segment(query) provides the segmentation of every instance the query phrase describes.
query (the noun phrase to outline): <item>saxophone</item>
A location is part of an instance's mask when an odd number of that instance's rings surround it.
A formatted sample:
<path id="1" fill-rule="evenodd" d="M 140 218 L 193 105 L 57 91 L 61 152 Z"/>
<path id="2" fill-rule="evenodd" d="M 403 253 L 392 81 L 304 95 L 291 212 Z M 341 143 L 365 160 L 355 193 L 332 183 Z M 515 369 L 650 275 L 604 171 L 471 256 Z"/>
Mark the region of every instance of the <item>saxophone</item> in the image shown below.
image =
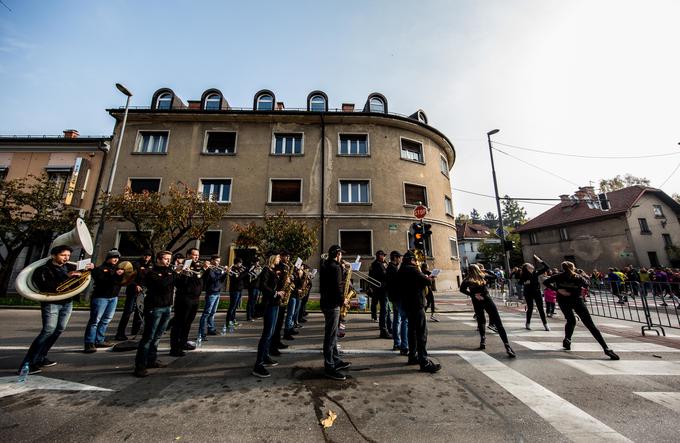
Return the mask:
<path id="1" fill-rule="evenodd" d="M 283 273 L 284 285 L 282 289 L 284 294 L 281 298 L 281 306 L 286 306 L 290 298 L 291 294 L 295 287 L 290 271 L 290 266 L 287 264 L 283 264 Z"/>
<path id="2" fill-rule="evenodd" d="M 347 271 L 344 284 L 344 289 L 343 294 L 344 300 L 343 304 L 340 309 L 340 320 L 344 319 L 347 315 L 349 311 L 351 303 L 351 299 L 357 297 L 357 292 L 351 284 L 352 271 L 351 266 L 347 266 Z"/>

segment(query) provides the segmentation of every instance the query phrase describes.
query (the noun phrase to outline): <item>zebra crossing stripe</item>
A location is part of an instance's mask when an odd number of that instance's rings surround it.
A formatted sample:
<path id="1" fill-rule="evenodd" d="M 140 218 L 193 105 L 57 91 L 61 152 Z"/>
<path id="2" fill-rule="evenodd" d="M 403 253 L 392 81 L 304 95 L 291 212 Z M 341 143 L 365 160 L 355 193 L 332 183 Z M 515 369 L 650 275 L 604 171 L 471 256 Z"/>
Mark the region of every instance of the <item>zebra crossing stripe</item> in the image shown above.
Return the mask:
<path id="1" fill-rule="evenodd" d="M 572 367 L 588 375 L 680 375 L 680 361 L 654 360 L 622 360 L 618 361 L 604 360 L 585 360 L 563 359 L 557 359 L 558 362 Z"/>
<path id="2" fill-rule="evenodd" d="M 630 442 L 630 440 L 571 403 L 539 384 L 502 363 L 485 353 L 468 351 L 460 351 L 459 355 L 470 364 L 514 396 L 555 428 L 566 437 L 575 442 L 605 441 L 612 442 Z"/>
<path id="3" fill-rule="evenodd" d="M 665 407 L 672 410 L 677 413 L 680 413 L 680 392 L 635 392 L 633 393 Z"/>
<path id="4" fill-rule="evenodd" d="M 621 342 L 613 343 L 608 343 L 615 352 L 649 352 L 672 353 L 679 353 L 680 349 L 673 348 L 646 342 Z M 534 351 L 557 351 L 563 349 L 561 342 L 545 342 L 523 341 L 513 340 L 513 342 Z M 575 352 L 603 352 L 601 346 L 595 342 L 577 342 L 572 344 L 571 349 Z"/>

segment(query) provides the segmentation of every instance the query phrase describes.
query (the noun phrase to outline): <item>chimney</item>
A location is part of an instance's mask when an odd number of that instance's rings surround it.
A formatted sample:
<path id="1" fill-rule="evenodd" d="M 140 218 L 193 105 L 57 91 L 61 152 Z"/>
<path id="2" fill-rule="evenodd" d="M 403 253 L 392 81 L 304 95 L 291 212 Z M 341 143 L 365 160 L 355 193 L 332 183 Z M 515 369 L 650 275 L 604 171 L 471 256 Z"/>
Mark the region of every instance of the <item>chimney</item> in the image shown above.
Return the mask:
<path id="1" fill-rule="evenodd" d="M 595 192 L 595 190 L 593 186 L 587 186 L 583 187 L 579 187 L 579 191 L 583 191 L 586 195 L 586 198 L 595 201 L 599 198 L 598 197 Z"/>
<path id="2" fill-rule="evenodd" d="M 199 100 L 188 100 L 188 108 L 191 109 L 200 109 L 201 107 L 201 101 Z"/>
<path id="3" fill-rule="evenodd" d="M 559 196 L 561 201 L 560 206 L 564 208 L 572 205 L 572 202 L 569 195 L 565 194 Z"/>
<path id="4" fill-rule="evenodd" d="M 285 107 L 284 102 L 276 102 L 276 109 L 277 111 L 281 111 L 285 110 Z"/>
<path id="5" fill-rule="evenodd" d="M 354 112 L 354 109 L 355 105 L 351 103 L 343 103 L 342 106 L 342 112 Z"/>
<path id="6" fill-rule="evenodd" d="M 79 131 L 75 129 L 68 129 L 63 131 L 64 137 L 64 138 L 69 139 L 74 139 L 79 137 Z"/>

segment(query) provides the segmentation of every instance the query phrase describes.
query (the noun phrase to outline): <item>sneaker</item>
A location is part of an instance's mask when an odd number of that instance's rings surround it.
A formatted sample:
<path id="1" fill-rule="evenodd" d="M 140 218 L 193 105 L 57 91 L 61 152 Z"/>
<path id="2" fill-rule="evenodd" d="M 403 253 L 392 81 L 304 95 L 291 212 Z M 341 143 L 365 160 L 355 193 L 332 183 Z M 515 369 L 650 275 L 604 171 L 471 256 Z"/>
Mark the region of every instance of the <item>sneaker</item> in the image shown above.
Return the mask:
<path id="1" fill-rule="evenodd" d="M 351 366 L 351 363 L 340 360 L 335 364 L 335 370 L 337 371 L 347 369 Z"/>
<path id="2" fill-rule="evenodd" d="M 271 376 L 270 372 L 263 366 L 258 366 L 253 369 L 253 370 L 251 374 L 257 377 L 262 378 L 266 378 Z"/>
<path id="3" fill-rule="evenodd" d="M 509 358 L 516 358 L 516 355 L 514 351 L 509 344 L 505 344 L 506 353 L 507 353 Z"/>
<path id="4" fill-rule="evenodd" d="M 571 348 L 571 340 L 565 338 L 563 341 L 563 348 L 566 350 L 570 350 Z"/>
<path id="5" fill-rule="evenodd" d="M 110 342 L 106 341 L 98 343 L 95 344 L 96 349 L 97 348 L 109 348 L 113 346 L 114 345 Z"/>
<path id="6" fill-rule="evenodd" d="M 544 323 L 544 330 L 547 331 L 551 331 L 551 330 L 548 324 L 546 323 Z"/>
<path id="7" fill-rule="evenodd" d="M 42 372 L 42 370 L 36 365 L 30 365 L 28 375 L 32 375 L 37 374 Z M 21 368 L 16 371 L 16 373 L 17 375 L 21 375 Z"/>
<path id="8" fill-rule="evenodd" d="M 530 324 L 528 321 L 525 325 L 525 329 L 530 330 L 531 330 Z"/>
<path id="9" fill-rule="evenodd" d="M 49 360 L 50 359 L 44 358 L 41 363 L 36 366 L 41 368 L 45 367 L 49 367 L 54 366 L 58 363 L 57 362 Z"/>
<path id="10" fill-rule="evenodd" d="M 157 360 L 146 367 L 150 368 L 163 368 L 167 367 L 167 364 L 162 362 L 158 360 Z"/>
<path id="11" fill-rule="evenodd" d="M 433 314 L 432 316 L 431 314 L 430 320 L 434 322 L 439 322 L 439 319 Z"/>
<path id="12" fill-rule="evenodd" d="M 183 348 L 185 350 L 191 351 L 196 349 L 196 346 L 194 342 L 190 341 L 186 343 Z"/>
<path id="13" fill-rule="evenodd" d="M 328 378 L 335 380 L 342 381 L 346 380 L 346 376 L 343 374 L 334 369 L 330 369 L 332 370 L 325 370 L 324 375 Z"/>
<path id="14" fill-rule="evenodd" d="M 609 349 L 605 349 L 604 352 L 611 360 L 619 360 L 620 358 L 613 350 Z"/>
<path id="15" fill-rule="evenodd" d="M 134 376 L 140 378 L 142 378 L 148 376 L 148 371 L 145 369 L 147 368 L 135 368 L 134 372 Z"/>
<path id="16" fill-rule="evenodd" d="M 84 353 L 93 353 L 97 351 L 96 345 L 93 343 L 86 343 L 84 346 Z"/>
<path id="17" fill-rule="evenodd" d="M 481 337 L 480 342 L 479 348 L 480 350 L 484 350 L 486 347 L 486 341 L 485 337 Z"/>
<path id="18" fill-rule="evenodd" d="M 498 331 L 496 326 L 492 324 L 490 324 L 486 327 L 489 327 L 487 328 L 493 332 L 497 333 Z"/>
<path id="19" fill-rule="evenodd" d="M 186 355 L 186 352 L 182 350 L 171 350 L 169 353 L 170 356 L 175 357 L 182 357 Z"/>
<path id="20" fill-rule="evenodd" d="M 298 329 L 303 328 L 303 325 L 299 323 L 295 323 L 294 325 L 294 329 Z"/>
<path id="21" fill-rule="evenodd" d="M 265 358 L 264 361 L 264 366 L 270 367 L 274 367 L 278 365 L 279 363 L 276 361 L 270 358 Z"/>
<path id="22" fill-rule="evenodd" d="M 129 338 L 125 335 L 116 335 L 114 338 L 115 341 L 127 341 L 128 339 Z"/>
<path id="23" fill-rule="evenodd" d="M 441 368 L 441 366 L 439 363 L 435 363 L 430 360 L 428 360 L 426 364 L 423 366 L 421 366 L 420 370 L 421 372 L 434 373 L 438 372 Z"/>

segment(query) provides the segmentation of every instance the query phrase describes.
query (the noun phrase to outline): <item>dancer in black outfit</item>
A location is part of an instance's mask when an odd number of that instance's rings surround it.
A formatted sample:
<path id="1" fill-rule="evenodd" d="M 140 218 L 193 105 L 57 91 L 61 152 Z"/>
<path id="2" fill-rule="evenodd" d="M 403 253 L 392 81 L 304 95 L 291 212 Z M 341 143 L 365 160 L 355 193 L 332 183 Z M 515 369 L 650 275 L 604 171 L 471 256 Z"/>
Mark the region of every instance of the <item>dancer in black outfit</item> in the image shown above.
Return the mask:
<path id="1" fill-rule="evenodd" d="M 483 271 L 477 265 L 473 264 L 469 266 L 467 275 L 460 288 L 461 292 L 471 297 L 476 316 L 480 338 L 480 349 L 485 349 L 486 342 L 485 335 L 486 320 L 485 315 L 485 311 L 489 316 L 490 323 L 494 324 L 500 337 L 504 344 L 507 353 L 510 358 L 515 358 L 516 356 L 510 345 L 504 328 L 497 309 L 488 292 L 486 277 Z"/>
<path id="2" fill-rule="evenodd" d="M 547 321 L 543 306 L 543 300 L 541 292 L 541 286 L 539 282 L 539 276 L 549 270 L 549 266 L 534 254 L 534 259 L 537 263 L 537 267 L 529 263 L 523 264 L 521 271 L 519 280 L 524 289 L 524 297 L 527 305 L 525 329 L 530 330 L 530 324 L 533 311 L 534 302 L 535 302 L 544 327 L 545 331 L 550 331 Z"/>
<path id="3" fill-rule="evenodd" d="M 565 260 L 561 265 L 563 272 L 550 277 L 543 282 L 545 286 L 557 292 L 557 302 L 566 320 L 565 331 L 565 337 L 563 341 L 563 345 L 566 350 L 571 350 L 571 338 L 576 324 L 576 320 L 574 314 L 578 315 L 582 322 L 602 347 L 605 354 L 613 360 L 619 360 L 619 356 L 610 349 L 608 347 L 600 332 L 595 325 L 592 319 L 581 295 L 582 288 L 588 287 L 590 282 L 584 277 L 576 273 L 574 263 Z"/>

